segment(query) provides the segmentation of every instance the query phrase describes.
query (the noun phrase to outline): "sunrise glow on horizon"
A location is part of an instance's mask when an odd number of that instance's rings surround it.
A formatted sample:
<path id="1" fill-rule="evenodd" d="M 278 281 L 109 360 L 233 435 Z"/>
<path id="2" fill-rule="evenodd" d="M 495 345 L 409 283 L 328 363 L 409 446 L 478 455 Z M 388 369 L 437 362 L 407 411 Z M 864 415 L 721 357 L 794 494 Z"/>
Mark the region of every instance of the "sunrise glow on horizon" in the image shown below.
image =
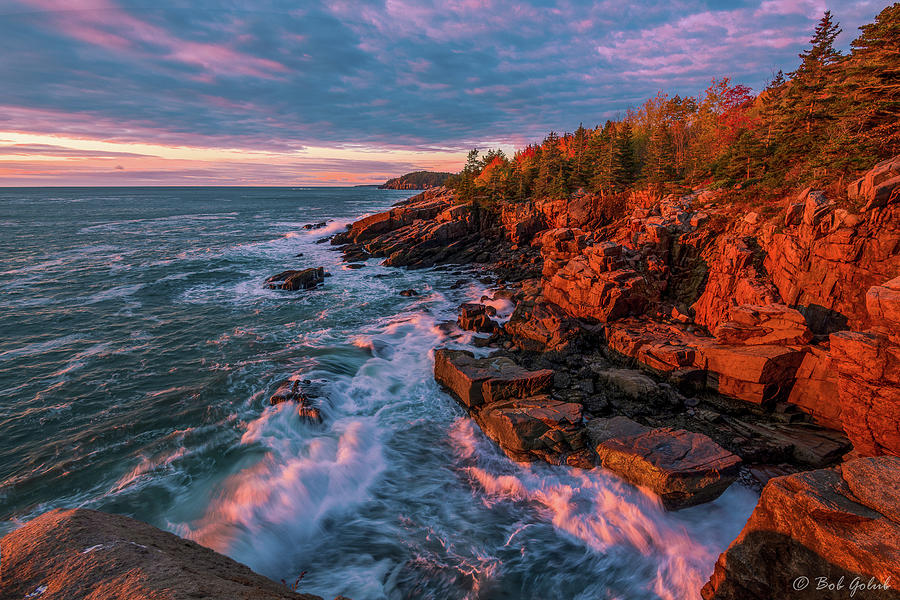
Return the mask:
<path id="1" fill-rule="evenodd" d="M 0 37 L 5 41 L 0 96 L 0 185 L 369 185 L 414 170 L 458 171 L 470 147 L 512 149 L 542 138 L 548 130 L 567 131 L 620 115 L 661 90 L 697 96 L 716 75 L 760 89 L 777 69 L 791 69 L 812 25 L 826 7 L 838 12 L 845 31 L 839 41 L 846 46 L 860 24 L 872 18 L 879 5 L 866 0 L 842 7 L 820 0 L 774 0 L 716 3 L 693 0 L 678 7 L 600 2 L 588 6 L 482 0 L 424 3 L 402 1 L 313 3 L 299 8 L 277 2 L 245 9 L 185 5 L 153 7 L 111 0 L 9 0 L 0 5 Z"/>

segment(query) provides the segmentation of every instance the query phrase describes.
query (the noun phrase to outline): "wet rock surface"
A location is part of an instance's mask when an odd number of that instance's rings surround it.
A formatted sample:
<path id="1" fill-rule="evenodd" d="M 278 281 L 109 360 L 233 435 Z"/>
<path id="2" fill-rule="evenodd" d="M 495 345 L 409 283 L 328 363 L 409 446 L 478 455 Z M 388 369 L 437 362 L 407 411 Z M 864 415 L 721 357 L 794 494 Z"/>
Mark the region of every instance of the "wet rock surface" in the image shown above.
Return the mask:
<path id="1" fill-rule="evenodd" d="M 488 264 L 499 280 L 494 290 L 516 303 L 511 318 L 497 327 L 482 307 L 462 305 L 457 323 L 461 328 L 491 334 L 476 341 L 494 353 L 484 360 L 459 350 L 437 350 L 434 377 L 456 397 L 482 429 L 513 458 L 590 466 L 599 461 L 632 482 L 653 490 L 670 509 L 714 499 L 734 480 L 756 488 L 799 476 L 796 472 L 833 466 L 847 456 L 900 454 L 900 363 L 900 249 L 899 158 L 879 164 L 849 188 L 859 210 L 821 190 L 807 189 L 783 199 L 780 211 L 741 208 L 728 200 L 728 191 L 699 190 L 680 196 L 633 192 L 620 219 L 600 218 L 600 198 L 579 193 L 567 198 L 500 204 L 492 215 L 476 204 L 456 204 L 448 190 L 434 190 L 357 224 L 335 238 L 347 256 L 383 256 L 386 264 L 426 266 L 448 262 Z M 869 469 L 859 479 L 883 480 Z"/>
<path id="2" fill-rule="evenodd" d="M 595 448 L 603 465 L 633 484 L 649 488 L 659 496 L 664 506 L 670 510 L 681 508 L 713 500 L 735 481 L 741 461 L 739 457 L 722 448 L 705 435 L 678 429 L 658 428 L 622 437 L 617 435 L 600 442 Z"/>
<path id="3" fill-rule="evenodd" d="M 301 388 L 301 382 L 300 380 L 294 380 L 284 383 L 270 398 L 270 405 L 276 405 L 285 402 L 292 402 L 298 405 L 297 413 L 301 420 L 311 423 L 317 424 L 321 424 L 323 420 L 320 409 L 312 404 L 314 396 Z M 302 384 L 307 385 L 312 382 L 306 380 Z"/>
<path id="4" fill-rule="evenodd" d="M 459 307 L 458 325 L 463 329 L 483 333 L 492 333 L 498 329 L 497 323 L 490 318 L 487 311 L 488 307 L 482 304 L 472 303 L 465 303 Z"/>
<path id="5" fill-rule="evenodd" d="M 435 379 L 447 388 L 479 425 L 486 435 L 496 442 L 512 459 L 520 461 L 544 460 L 552 464 L 569 463 L 581 466 L 593 466 L 593 459 L 585 444 L 581 405 L 552 398 L 544 394 L 553 386 L 554 371 L 547 369 L 532 371 L 523 368 L 507 357 L 476 358 L 469 351 L 438 349 L 435 353 Z"/>
<path id="6" fill-rule="evenodd" d="M 486 404 L 471 414 L 484 433 L 498 444 L 509 457 L 521 462 L 543 460 L 555 464 L 575 461 L 577 466 L 594 466 L 588 454 L 579 455 L 586 448 L 583 433 L 581 404 L 558 401 L 544 395 L 521 398 L 512 398 Z"/>
<path id="7" fill-rule="evenodd" d="M 290 270 L 279 273 L 270 277 L 265 280 L 267 287 L 274 289 L 279 289 L 292 291 L 312 289 L 323 283 L 326 275 L 323 267 L 317 267 L 298 270 Z"/>
<path id="8" fill-rule="evenodd" d="M 2 538 L 3 577 L 0 581 L 0 598 L 40 598 L 44 600 L 70 600 L 76 598 L 96 600 L 188 600 L 200 598 L 222 598 L 248 600 L 322 600 L 319 596 L 295 593 L 287 588 L 255 573 L 245 566 L 198 544 L 131 518 L 84 509 L 49 511 Z"/>
<path id="9" fill-rule="evenodd" d="M 435 353 L 435 379 L 449 390 L 464 407 L 471 409 L 497 400 L 532 396 L 547 391 L 552 385 L 553 371 L 547 369 L 532 371 L 522 368 L 511 359 L 504 357 L 475 358 L 471 352 L 460 350 L 438 349 Z"/>

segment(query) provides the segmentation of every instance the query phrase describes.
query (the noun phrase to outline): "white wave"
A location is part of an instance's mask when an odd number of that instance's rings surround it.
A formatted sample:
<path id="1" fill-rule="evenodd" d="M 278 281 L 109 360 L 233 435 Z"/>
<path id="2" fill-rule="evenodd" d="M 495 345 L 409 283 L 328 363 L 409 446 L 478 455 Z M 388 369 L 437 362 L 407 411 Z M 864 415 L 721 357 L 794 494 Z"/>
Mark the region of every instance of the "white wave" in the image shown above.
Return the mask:
<path id="1" fill-rule="evenodd" d="M 451 429 L 450 435 L 460 459 L 477 463 L 463 468 L 475 486 L 485 495 L 483 501 L 488 504 L 500 502 L 526 502 L 534 504 L 558 531 L 577 540 L 593 552 L 604 554 L 631 552 L 646 559 L 646 565 L 653 569 L 653 577 L 647 578 L 642 569 L 635 568 L 629 586 L 636 597 L 652 594 L 664 600 L 694 600 L 711 573 L 716 559 L 740 530 L 756 503 L 756 495 L 736 484 L 714 502 L 676 512 L 665 512 L 656 496 L 629 485 L 611 473 L 600 468 L 585 470 L 560 467 L 513 465 L 507 461 L 496 458 L 496 451 L 487 447 L 483 437 L 469 419 L 459 419 Z M 525 535 L 510 535 L 510 542 L 523 543 Z"/>
<path id="2" fill-rule="evenodd" d="M 309 542 L 315 541 L 322 520 L 351 511 L 370 499 L 369 488 L 377 481 L 385 467 L 382 435 L 388 431 L 379 412 L 411 395 L 431 369 L 428 350 L 440 334 L 432 318 L 419 314 L 387 318 L 359 336 L 358 343 L 382 348 L 352 376 L 333 376 L 319 407 L 324 416 L 324 426 L 313 426 L 300 422 L 294 403 L 284 403 L 265 409 L 260 417 L 249 423 L 241 441 L 245 446 L 261 446 L 267 450 L 263 459 L 229 477 L 212 500 L 203 519 L 179 528 L 179 532 L 272 576 L 289 572 Z M 336 333 L 329 330 L 306 332 L 299 344 L 326 346 Z M 306 376 L 316 377 L 315 370 Z"/>
<path id="3" fill-rule="evenodd" d="M 299 552 L 316 536 L 320 523 L 325 517 L 346 511 L 368 498 L 368 489 L 384 468 L 377 426 L 372 418 L 347 419 L 334 423 L 334 436 L 321 436 L 310 439 L 302 432 L 293 404 L 286 403 L 262 416 L 244 436 L 244 443 L 263 443 L 270 451 L 261 461 L 227 479 L 202 519 L 182 532 L 202 544 L 227 554 L 265 574 L 274 575 L 288 571 Z"/>

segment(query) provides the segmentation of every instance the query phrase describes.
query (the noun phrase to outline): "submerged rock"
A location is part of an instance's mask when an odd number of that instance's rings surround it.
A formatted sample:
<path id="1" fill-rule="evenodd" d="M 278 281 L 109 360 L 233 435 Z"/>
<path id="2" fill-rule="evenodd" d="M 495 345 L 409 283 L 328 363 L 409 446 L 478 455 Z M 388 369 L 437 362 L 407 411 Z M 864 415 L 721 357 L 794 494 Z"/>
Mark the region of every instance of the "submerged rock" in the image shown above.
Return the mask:
<path id="1" fill-rule="evenodd" d="M 314 424 L 321 424 L 323 421 L 321 413 L 319 409 L 302 403 L 298 410 L 298 414 L 301 419 Z"/>
<path id="2" fill-rule="evenodd" d="M 267 278 L 265 282 L 270 289 L 278 289 L 294 291 L 304 289 L 311 289 L 323 283 L 326 275 L 323 267 L 317 267 L 300 270 L 290 270 L 282 272 Z"/>
<path id="3" fill-rule="evenodd" d="M 301 419 L 311 423 L 320 424 L 323 422 L 322 416 L 320 410 L 310 404 L 311 397 L 301 390 L 299 380 L 284 383 L 270 398 L 270 404 L 275 405 L 284 402 L 295 402 L 299 404 L 298 410 L 298 414 Z M 307 379 L 306 383 L 310 383 Z"/>
<path id="4" fill-rule="evenodd" d="M 399 295 L 405 297 L 414 297 L 419 295 L 417 291 L 413 289 L 407 289 L 399 292 Z"/>
<path id="5" fill-rule="evenodd" d="M 84 509 L 62 510 L 57 509 L 43 514 L 2 538 L 3 577 L 0 581 L 0 598 L 38 598 L 42 600 L 69 600 L 77 598 L 96 600 L 188 600 L 200 598 L 259 600 L 322 600 L 317 596 L 296 593 L 254 572 L 244 565 L 193 542 L 127 517 Z"/>
<path id="6" fill-rule="evenodd" d="M 299 386 L 300 382 L 298 380 L 294 380 L 285 383 L 279 387 L 276 391 L 270 398 L 270 404 L 273 405 L 288 401 L 302 401 L 306 399 L 306 396 L 300 391 Z"/>
<path id="7" fill-rule="evenodd" d="M 700 593 L 705 600 L 770 600 L 775 598 L 832 599 L 855 597 L 868 599 L 897 599 L 900 594 L 900 457 L 885 457 L 852 460 L 836 468 L 812 471 L 771 479 L 764 488 L 758 504 L 740 535 L 719 558 L 712 576 Z M 820 582 L 831 583 L 832 587 L 820 587 Z"/>

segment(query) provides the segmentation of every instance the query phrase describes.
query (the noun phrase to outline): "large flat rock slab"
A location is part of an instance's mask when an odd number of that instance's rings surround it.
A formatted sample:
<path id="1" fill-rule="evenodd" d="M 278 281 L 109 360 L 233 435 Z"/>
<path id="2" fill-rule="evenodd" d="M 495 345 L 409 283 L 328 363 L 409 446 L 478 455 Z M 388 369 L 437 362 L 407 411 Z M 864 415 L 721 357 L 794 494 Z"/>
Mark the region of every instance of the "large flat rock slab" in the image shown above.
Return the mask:
<path id="1" fill-rule="evenodd" d="M 766 384 L 792 379 L 803 360 L 804 350 L 796 347 L 769 345 L 740 346 L 720 344 L 711 344 L 700 347 L 701 356 L 697 366 L 737 380 Z"/>
<path id="2" fill-rule="evenodd" d="M 851 586 L 859 586 L 851 597 L 868 599 L 900 599 L 900 457 L 883 456 L 850 461 L 836 468 L 811 471 L 771 479 L 764 488 L 757 506 L 741 533 L 717 561 L 713 575 L 700 593 L 705 600 L 837 599 L 850 597 Z M 836 586 L 819 588 L 819 578 Z"/>
<path id="3" fill-rule="evenodd" d="M 519 398 L 537 395 L 549 390 L 553 382 L 553 371 L 549 369 L 530 371 L 519 366 L 512 360 L 504 357 L 475 358 L 471 352 L 461 350 L 439 349 L 435 351 L 434 375 L 436 380 L 450 391 L 453 396 L 467 409 L 472 409 L 488 403 L 510 398 Z"/>
<path id="4" fill-rule="evenodd" d="M 608 418 L 595 418 L 590 420 L 586 425 L 587 435 L 592 444 L 596 446 L 608 440 L 615 438 L 624 438 L 639 435 L 648 432 L 651 428 L 642 425 L 624 416 L 616 416 Z"/>
<path id="5" fill-rule="evenodd" d="M 41 600 L 193 600 L 204 598 L 247 600 L 322 600 L 317 596 L 298 594 L 256 573 L 244 565 L 200 545 L 131 518 L 84 509 L 49 511 L 2 538 L 3 577 L 0 581 L 0 598 L 33 598 Z"/>
<path id="6" fill-rule="evenodd" d="M 732 430 L 748 438 L 772 447 L 782 446 L 789 451 L 794 461 L 815 468 L 820 468 L 832 465 L 851 449 L 851 443 L 843 433 L 804 423 L 754 423 L 726 417 L 726 421 Z"/>
<path id="7" fill-rule="evenodd" d="M 552 388 L 554 371 L 547 369 L 530 372 L 504 356 L 477 358 L 470 352 L 461 350 L 439 349 L 435 351 L 435 379 L 454 396 L 487 435 L 512 459 L 522 462 L 541 460 L 554 464 L 564 463 L 585 468 L 592 468 L 596 461 L 585 440 L 581 405 L 554 399 L 544 394 Z"/>
<path id="8" fill-rule="evenodd" d="M 627 437 L 607 439 L 595 447 L 603 466 L 615 472 L 631 483 L 649 488 L 658 495 L 667 509 L 672 510 L 713 500 L 735 481 L 741 461 L 739 457 L 722 448 L 706 435 L 670 428 L 657 428 L 647 432 Z"/>
<path id="9" fill-rule="evenodd" d="M 503 400 L 485 405 L 472 415 L 486 435 L 496 442 L 506 454 L 515 460 L 522 462 L 541 460 L 557 464 L 565 461 L 570 455 L 577 454 L 576 465 L 584 458 L 580 455 L 586 448 L 582 422 L 582 408 L 580 404 L 559 401 L 545 396 Z M 581 464 L 578 466 L 592 466 L 592 464 Z"/>
<path id="10" fill-rule="evenodd" d="M 812 335 L 802 314 L 798 311 L 782 304 L 772 304 L 768 305 L 743 305 L 732 307 L 729 312 L 729 321 L 719 324 L 713 332 L 719 343 L 738 345 L 802 345 L 811 342 Z"/>
<path id="11" fill-rule="evenodd" d="M 803 360 L 805 352 L 804 348 L 793 346 L 767 345 L 738 345 L 710 344 L 698 347 L 696 366 L 708 370 L 709 376 L 707 385 L 721 394 L 756 404 L 767 404 L 787 397 L 794 383 L 797 371 Z"/>

